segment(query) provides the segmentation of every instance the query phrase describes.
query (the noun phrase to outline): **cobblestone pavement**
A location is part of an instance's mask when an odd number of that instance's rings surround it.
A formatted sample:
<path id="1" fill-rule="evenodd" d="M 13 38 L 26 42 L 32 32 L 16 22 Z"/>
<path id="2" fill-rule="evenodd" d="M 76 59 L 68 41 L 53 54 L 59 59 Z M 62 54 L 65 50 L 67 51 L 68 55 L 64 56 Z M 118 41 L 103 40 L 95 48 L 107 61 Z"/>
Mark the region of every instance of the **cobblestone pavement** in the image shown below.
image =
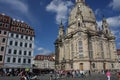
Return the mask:
<path id="1" fill-rule="evenodd" d="M 107 76 L 106 78 L 105 74 L 92 74 L 91 76 L 87 75 L 86 77 L 82 78 L 83 77 L 77 78 L 68 77 L 64 77 L 56 79 L 54 78 L 56 77 L 53 77 L 50 79 L 50 75 L 46 74 L 44 75 L 42 75 L 38 77 L 38 80 L 103 80 L 107 80 Z M 20 77 L 15 77 L 9 76 L 11 77 L 0 77 L 0 80 L 20 80 Z M 116 75 L 114 74 L 111 75 L 111 80 L 118 80 Z"/>

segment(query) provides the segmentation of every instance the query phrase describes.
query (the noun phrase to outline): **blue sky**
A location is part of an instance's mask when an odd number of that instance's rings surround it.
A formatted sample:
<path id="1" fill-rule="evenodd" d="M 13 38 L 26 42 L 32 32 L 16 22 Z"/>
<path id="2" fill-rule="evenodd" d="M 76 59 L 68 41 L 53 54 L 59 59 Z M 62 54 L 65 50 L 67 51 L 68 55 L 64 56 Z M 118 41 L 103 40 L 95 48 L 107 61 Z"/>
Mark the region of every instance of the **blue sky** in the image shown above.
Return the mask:
<path id="1" fill-rule="evenodd" d="M 75 0 L 0 0 L 0 13 L 4 13 L 5 14 L 12 17 L 13 18 L 18 19 L 25 22 L 31 26 L 35 31 L 35 44 L 34 55 L 41 54 L 47 54 L 53 52 L 54 52 L 54 42 L 57 37 L 58 33 L 58 30 L 61 18 L 66 28 L 67 22 L 68 14 L 71 8 L 74 6 Z M 120 0 L 86 0 L 87 5 L 89 5 L 93 10 L 96 16 L 96 19 L 99 26 L 101 25 L 101 20 L 103 15 L 105 16 L 109 24 L 110 28 L 115 35 L 116 37 L 116 47 L 119 48 L 120 48 Z"/>

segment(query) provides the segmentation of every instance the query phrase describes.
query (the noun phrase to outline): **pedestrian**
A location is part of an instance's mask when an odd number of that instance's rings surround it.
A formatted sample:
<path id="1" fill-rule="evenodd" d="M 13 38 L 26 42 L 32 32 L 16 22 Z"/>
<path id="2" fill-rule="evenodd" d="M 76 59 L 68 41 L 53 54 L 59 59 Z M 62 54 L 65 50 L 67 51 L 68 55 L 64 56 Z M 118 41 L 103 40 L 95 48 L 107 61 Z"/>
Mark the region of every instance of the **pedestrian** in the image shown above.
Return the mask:
<path id="1" fill-rule="evenodd" d="M 91 76 L 91 71 L 89 69 L 89 76 Z"/>
<path id="2" fill-rule="evenodd" d="M 117 72 L 117 74 L 118 80 L 120 80 L 120 72 Z"/>
<path id="3" fill-rule="evenodd" d="M 106 72 L 107 80 L 110 80 L 111 74 L 109 70 Z"/>
<path id="4" fill-rule="evenodd" d="M 26 75 L 23 74 L 20 78 L 20 80 L 27 80 Z"/>
<path id="5" fill-rule="evenodd" d="M 51 73 L 50 78 L 49 80 L 52 80 L 52 76 L 53 77 Z"/>

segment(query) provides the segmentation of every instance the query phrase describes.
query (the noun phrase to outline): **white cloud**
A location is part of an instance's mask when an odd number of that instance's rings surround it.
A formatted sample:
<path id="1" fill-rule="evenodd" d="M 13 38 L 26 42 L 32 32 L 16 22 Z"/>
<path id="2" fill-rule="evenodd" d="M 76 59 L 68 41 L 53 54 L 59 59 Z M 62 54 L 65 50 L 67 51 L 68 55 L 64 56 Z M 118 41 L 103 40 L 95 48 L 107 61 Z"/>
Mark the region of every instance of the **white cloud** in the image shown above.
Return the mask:
<path id="1" fill-rule="evenodd" d="M 120 33 L 118 27 L 119 29 L 120 23 L 120 16 L 113 16 L 115 17 L 110 17 L 106 18 L 107 21 L 109 25 L 110 28 L 111 26 L 111 29 L 112 33 L 116 36 L 116 40 L 120 39 Z M 101 27 L 102 25 L 102 21 L 97 21 L 98 27 Z"/>
<path id="2" fill-rule="evenodd" d="M 96 9 L 95 11 L 95 15 L 101 15 L 101 10 L 100 9 Z"/>
<path id="3" fill-rule="evenodd" d="M 37 49 L 38 51 L 45 50 L 43 48 L 39 48 Z"/>
<path id="4" fill-rule="evenodd" d="M 99 29 L 102 25 L 102 21 L 97 21 L 97 22 Z"/>
<path id="5" fill-rule="evenodd" d="M 47 55 L 51 53 L 51 51 L 40 47 L 37 49 L 39 53 L 37 54 L 40 54 Z"/>
<path id="6" fill-rule="evenodd" d="M 24 13 L 27 13 L 28 12 L 28 8 L 27 4 L 24 3 L 20 0 L 11 0 L 13 1 L 9 0 L 0 0 L 1 3 L 8 5 L 8 7 L 9 7 L 13 9 L 14 10 Z M 8 9 L 9 9 L 10 8 L 8 8 Z"/>
<path id="7" fill-rule="evenodd" d="M 52 12 L 56 13 L 56 21 L 58 25 L 61 21 L 62 19 L 63 23 L 65 23 L 67 22 L 67 18 L 68 16 L 67 15 L 69 11 L 69 7 L 73 5 L 74 4 L 70 1 L 56 0 L 52 0 L 50 4 L 47 5 L 46 10 Z"/>
<path id="8" fill-rule="evenodd" d="M 114 16 L 116 17 L 111 17 L 107 18 L 108 24 L 112 27 L 116 27 L 120 26 L 120 16 Z"/>
<path id="9" fill-rule="evenodd" d="M 115 10 L 119 11 L 120 9 L 120 0 L 113 0 L 109 5 L 110 8 L 111 6 L 113 10 Z"/>
<path id="10" fill-rule="evenodd" d="M 116 16 L 107 18 L 106 19 L 110 27 L 119 27 L 120 25 L 120 16 Z M 102 21 L 97 21 L 99 28 L 102 24 Z"/>

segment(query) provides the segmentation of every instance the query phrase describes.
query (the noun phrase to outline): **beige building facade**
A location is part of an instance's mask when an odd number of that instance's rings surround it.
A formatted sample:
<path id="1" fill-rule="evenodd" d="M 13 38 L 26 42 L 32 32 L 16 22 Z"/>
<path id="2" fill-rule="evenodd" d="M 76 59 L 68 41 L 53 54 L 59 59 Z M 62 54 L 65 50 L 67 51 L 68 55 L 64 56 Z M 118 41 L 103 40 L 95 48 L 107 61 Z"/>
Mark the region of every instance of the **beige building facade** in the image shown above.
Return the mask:
<path id="1" fill-rule="evenodd" d="M 34 64 L 36 68 L 41 69 L 47 69 L 52 70 L 53 69 L 54 71 L 55 67 L 55 61 L 53 57 L 54 56 L 48 55 L 36 55 L 34 60 Z"/>
<path id="2" fill-rule="evenodd" d="M 113 69 L 117 69 L 116 64 L 117 66 L 117 55 L 115 41 L 115 37 L 109 28 L 109 26 L 106 19 L 103 16 L 102 25 L 100 29 L 98 29 L 98 25 L 97 25 L 95 16 L 92 10 L 89 6 L 86 5 L 85 0 L 76 0 L 75 6 L 73 7 L 69 15 L 68 24 L 67 28 L 65 31 L 62 22 L 61 23 L 59 27 L 58 37 L 57 38 L 55 42 L 55 53 L 56 69 L 71 70 L 98 70 Z"/>

